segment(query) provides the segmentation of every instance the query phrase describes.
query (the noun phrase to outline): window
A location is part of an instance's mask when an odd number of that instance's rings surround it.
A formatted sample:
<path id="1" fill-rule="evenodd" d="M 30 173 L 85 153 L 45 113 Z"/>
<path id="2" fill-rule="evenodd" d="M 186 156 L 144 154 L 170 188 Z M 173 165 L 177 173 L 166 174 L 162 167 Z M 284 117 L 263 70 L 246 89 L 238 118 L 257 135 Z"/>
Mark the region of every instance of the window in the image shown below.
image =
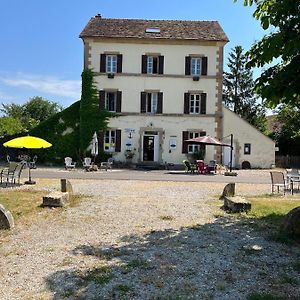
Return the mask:
<path id="1" fill-rule="evenodd" d="M 158 72 L 158 57 L 150 56 L 148 56 L 147 59 L 147 73 L 150 74 L 157 74 Z"/>
<path id="2" fill-rule="evenodd" d="M 185 59 L 185 75 L 190 75 L 194 76 L 207 75 L 208 57 L 200 55 L 199 56 L 199 57 L 192 55 L 190 56 L 186 56 Z"/>
<path id="3" fill-rule="evenodd" d="M 117 71 L 117 55 L 107 55 L 106 58 L 106 72 L 109 73 L 116 73 Z"/>
<path id="4" fill-rule="evenodd" d="M 184 114 L 206 114 L 206 110 L 207 94 L 205 93 L 197 93 L 193 94 L 189 93 L 185 93 L 184 96 Z"/>
<path id="5" fill-rule="evenodd" d="M 105 109 L 108 111 L 112 112 L 116 112 L 117 93 L 115 92 L 106 92 L 105 95 Z"/>
<path id="6" fill-rule="evenodd" d="M 188 144 L 188 153 L 193 154 L 191 153 L 198 152 L 201 150 L 204 150 L 205 152 L 205 145 L 198 145 Z M 203 132 L 189 132 L 188 135 L 188 139 L 196 138 L 202 136 L 203 136 L 207 133 Z"/>
<path id="7" fill-rule="evenodd" d="M 142 55 L 142 74 L 163 74 L 164 72 L 164 56 L 158 55 Z"/>
<path id="8" fill-rule="evenodd" d="M 122 54 L 101 54 L 100 57 L 100 72 L 103 73 L 122 73 L 122 62 L 123 58 Z"/>
<path id="9" fill-rule="evenodd" d="M 196 58 L 192 57 L 191 60 L 191 75 L 196 76 L 200 76 L 201 72 L 201 58 Z"/>
<path id="10" fill-rule="evenodd" d="M 147 113 L 158 114 L 162 114 L 163 108 L 163 93 L 161 92 L 141 92 L 141 113 Z"/>
<path id="11" fill-rule="evenodd" d="M 147 93 L 146 102 L 146 112 L 149 113 L 153 113 L 153 114 L 157 113 L 158 94 L 159 93 Z"/>
<path id="12" fill-rule="evenodd" d="M 200 94 L 190 94 L 190 114 L 199 114 L 200 112 L 200 102 L 201 98 Z"/>
<path id="13" fill-rule="evenodd" d="M 251 153 L 251 144 L 249 143 L 245 143 L 244 146 L 244 154 L 246 155 L 250 155 Z"/>
<path id="14" fill-rule="evenodd" d="M 105 131 L 104 140 L 104 150 L 108 152 L 115 152 L 116 136 L 116 131 L 114 130 L 107 130 Z"/>

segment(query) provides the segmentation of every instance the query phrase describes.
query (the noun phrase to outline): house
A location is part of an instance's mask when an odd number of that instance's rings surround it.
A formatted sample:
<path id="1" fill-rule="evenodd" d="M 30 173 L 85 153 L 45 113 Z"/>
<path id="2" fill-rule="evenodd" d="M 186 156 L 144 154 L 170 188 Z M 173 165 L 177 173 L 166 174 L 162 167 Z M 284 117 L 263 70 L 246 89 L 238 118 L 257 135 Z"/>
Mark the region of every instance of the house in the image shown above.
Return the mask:
<path id="1" fill-rule="evenodd" d="M 134 154 L 131 162 L 150 164 L 180 163 L 194 152 L 200 149 L 200 145 L 189 145 L 183 140 L 204 135 L 210 135 L 219 139 L 225 136 L 226 130 L 233 130 L 234 138 L 239 147 L 243 147 L 240 141 L 236 141 L 238 126 L 225 126 L 226 120 L 225 116 L 229 116 L 229 122 L 236 119 L 229 113 L 223 113 L 222 100 L 223 48 L 229 40 L 217 21 L 144 20 L 136 19 L 107 19 L 97 15 L 92 17 L 79 36 L 84 42 L 84 68 L 93 69 L 96 75 L 96 84 L 99 90 L 99 109 L 105 109 L 118 115 L 110 119 L 108 129 L 104 132 L 99 132 L 99 144 L 106 152 L 111 152 L 116 160 L 125 161 L 127 153 Z M 213 160 L 222 161 L 222 147 L 206 146 L 205 161 Z M 256 148 L 256 143 L 261 145 L 265 142 L 249 139 L 252 153 Z M 237 154 L 235 158 L 237 168 L 241 163 L 240 159 L 245 157 Z M 268 167 L 274 163 L 272 159 L 260 167 Z M 255 166 L 257 161 L 249 162 Z M 249 161 L 253 155 L 249 153 Z M 271 151 L 272 146 L 266 150 Z"/>

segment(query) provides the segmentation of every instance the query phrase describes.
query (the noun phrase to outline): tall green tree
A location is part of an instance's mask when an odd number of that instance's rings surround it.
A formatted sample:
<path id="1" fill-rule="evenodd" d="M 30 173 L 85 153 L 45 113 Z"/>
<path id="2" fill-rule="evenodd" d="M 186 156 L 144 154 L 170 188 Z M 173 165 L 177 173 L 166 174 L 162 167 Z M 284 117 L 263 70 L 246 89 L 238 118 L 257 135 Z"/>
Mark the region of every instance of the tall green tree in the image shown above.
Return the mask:
<path id="1" fill-rule="evenodd" d="M 223 99 L 225 106 L 243 118 L 263 132 L 266 130 L 266 124 L 265 111 L 262 105 L 258 104 L 258 100 L 254 90 L 254 85 L 253 74 L 251 70 L 246 68 L 247 58 L 243 52 L 243 48 L 240 46 L 235 46 L 229 54 L 228 65 L 229 72 L 224 72 L 223 87 Z"/>
<path id="2" fill-rule="evenodd" d="M 279 113 L 275 116 L 275 120 L 280 126 L 276 131 L 272 133 L 272 137 L 276 142 L 279 147 L 279 153 L 282 155 L 299 155 L 300 147 L 300 110 L 299 108 L 289 104 L 289 105 L 283 104 L 285 105 L 281 105 L 277 112 Z"/>
<path id="3" fill-rule="evenodd" d="M 300 107 L 300 35 L 300 0 L 244 0 L 244 5 L 248 6 L 255 5 L 255 10 L 253 16 L 260 21 L 261 25 L 264 30 L 271 29 L 271 33 L 266 34 L 262 39 L 254 44 L 248 52 L 249 60 L 247 66 L 252 67 L 264 67 L 264 70 L 256 82 L 256 90 L 261 97 L 270 108 L 274 108 L 281 103 L 291 104 L 295 106 Z"/>

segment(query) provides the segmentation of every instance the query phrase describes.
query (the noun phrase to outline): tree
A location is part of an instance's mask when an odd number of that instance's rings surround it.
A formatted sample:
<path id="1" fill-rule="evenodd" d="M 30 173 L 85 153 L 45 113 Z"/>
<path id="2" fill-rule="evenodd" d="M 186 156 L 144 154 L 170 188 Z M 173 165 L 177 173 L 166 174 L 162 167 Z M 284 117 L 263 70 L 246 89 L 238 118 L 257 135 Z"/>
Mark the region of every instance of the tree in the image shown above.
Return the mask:
<path id="1" fill-rule="evenodd" d="M 0 120 L 0 136 L 2 137 L 8 135 L 13 135 L 20 132 L 24 131 L 24 129 L 19 119 L 18 119 L 11 117 L 1 117 Z"/>
<path id="2" fill-rule="evenodd" d="M 280 128 L 271 134 L 276 142 L 279 147 L 280 154 L 284 155 L 288 154 L 293 155 L 299 155 L 300 147 L 300 109 L 289 104 L 290 105 L 283 105 L 279 107 L 277 117 L 276 115 L 275 121 L 279 122 Z"/>
<path id="3" fill-rule="evenodd" d="M 6 117 L 13 118 L 20 121 L 23 129 L 22 131 L 27 131 L 37 126 L 40 122 L 44 121 L 55 114 L 62 110 L 62 107 L 58 103 L 47 100 L 41 97 L 37 96 L 28 100 L 25 104 L 21 105 L 13 103 L 9 104 L 2 104 L 2 108 L 0 110 L 4 115 Z"/>
<path id="4" fill-rule="evenodd" d="M 251 70 L 246 68 L 247 58 L 243 52 L 243 48 L 240 46 L 235 46 L 229 54 L 228 64 L 229 72 L 224 72 L 223 87 L 223 100 L 226 107 L 227 107 L 256 127 L 261 131 L 264 132 L 266 128 L 265 110 L 261 105 L 257 103 L 258 100 L 254 92 L 254 82 L 252 72 Z"/>
<path id="5" fill-rule="evenodd" d="M 266 35 L 259 41 L 254 44 L 248 52 L 249 61 L 247 67 L 264 67 L 265 69 L 256 82 L 256 91 L 270 108 L 274 108 L 281 103 L 291 104 L 298 107 L 300 106 L 300 67 L 299 69 L 300 61 L 300 0 L 244 0 L 244 5 L 253 5 L 254 2 L 256 6 L 253 16 L 260 21 L 262 28 L 265 30 L 272 28 L 272 32 Z"/>
<path id="6" fill-rule="evenodd" d="M 37 96 L 33 97 L 29 101 L 24 104 L 24 114 L 35 120 L 41 122 L 47 119 L 51 116 L 61 111 L 62 110 L 62 106 L 55 102 L 52 102 L 41 97 Z"/>

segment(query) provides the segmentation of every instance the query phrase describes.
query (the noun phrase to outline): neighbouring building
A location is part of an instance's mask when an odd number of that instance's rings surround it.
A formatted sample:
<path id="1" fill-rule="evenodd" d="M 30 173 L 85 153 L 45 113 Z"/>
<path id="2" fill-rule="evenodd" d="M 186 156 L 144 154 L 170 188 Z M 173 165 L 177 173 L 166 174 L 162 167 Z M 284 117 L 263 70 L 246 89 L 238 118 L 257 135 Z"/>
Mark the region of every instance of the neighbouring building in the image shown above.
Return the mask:
<path id="1" fill-rule="evenodd" d="M 201 147 L 198 145 L 188 145 L 184 140 L 203 135 L 209 135 L 220 139 L 231 134 L 234 138 L 234 167 L 240 167 L 244 160 L 249 161 L 252 167 L 262 167 L 267 168 L 274 164 L 275 156 L 275 147 L 273 142 L 247 123 L 222 106 L 223 47 L 229 40 L 217 21 L 194 21 L 115 19 L 108 19 L 98 16 L 92 17 L 80 35 L 84 44 L 84 68 L 92 69 L 96 75 L 96 84 L 99 90 L 99 108 L 117 113 L 118 117 L 110 118 L 108 130 L 98 133 L 99 144 L 105 151 L 112 152 L 115 160 L 125 161 L 127 153 L 135 153 L 132 159 L 133 163 L 158 164 L 172 163 L 179 164 Z M 214 160 L 228 164 L 228 151 L 219 147 L 206 146 L 205 161 Z M 230 142 L 226 137 L 223 142 Z"/>

